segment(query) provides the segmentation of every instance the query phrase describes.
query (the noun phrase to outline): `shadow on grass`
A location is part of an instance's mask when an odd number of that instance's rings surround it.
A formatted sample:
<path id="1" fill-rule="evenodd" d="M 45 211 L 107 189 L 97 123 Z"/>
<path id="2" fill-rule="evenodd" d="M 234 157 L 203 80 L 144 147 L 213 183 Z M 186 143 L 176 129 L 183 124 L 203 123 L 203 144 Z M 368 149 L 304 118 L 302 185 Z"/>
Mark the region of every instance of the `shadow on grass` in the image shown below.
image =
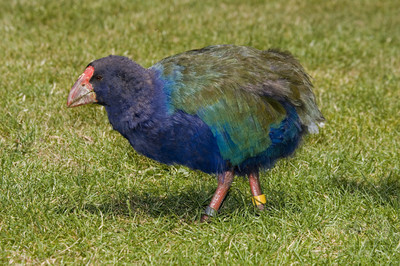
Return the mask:
<path id="1" fill-rule="evenodd" d="M 348 193 L 355 193 L 357 192 L 362 194 L 373 199 L 377 203 L 383 205 L 388 204 L 395 208 L 400 208 L 400 174 L 392 172 L 386 176 L 377 181 L 373 182 L 365 177 L 363 180 L 356 180 L 341 176 L 332 179 L 334 185 L 340 188 L 343 192 Z"/>
<path id="2" fill-rule="evenodd" d="M 199 221 L 206 207 L 210 202 L 216 187 L 210 185 L 200 189 L 193 186 L 184 187 L 185 189 L 176 193 L 171 192 L 165 195 L 161 195 L 156 191 L 152 193 L 147 191 L 132 191 L 128 193 L 121 193 L 103 196 L 106 200 L 98 204 L 88 203 L 70 208 L 64 207 L 59 209 L 60 212 L 71 212 L 78 209 L 98 215 L 103 214 L 115 215 L 129 217 L 133 217 L 137 215 L 149 216 L 155 218 L 162 217 L 173 218 L 177 218 L 188 222 Z M 228 194 L 220 209 L 219 217 L 229 218 L 231 214 L 254 215 L 260 215 L 259 211 L 255 209 L 251 203 L 251 199 L 245 195 L 238 189 L 232 189 Z M 276 210 L 285 208 L 285 198 L 282 192 L 275 191 L 270 194 L 272 200 L 268 202 L 267 211 L 272 209 Z"/>
<path id="3" fill-rule="evenodd" d="M 194 186 L 187 186 L 182 190 L 172 190 L 163 194 L 159 191 L 143 191 L 135 190 L 128 192 L 118 192 L 107 195 L 103 195 L 99 203 L 84 203 L 78 206 L 74 204 L 69 209 L 66 205 L 58 210 L 64 212 L 73 211 L 77 209 L 89 212 L 97 215 L 104 214 L 132 217 L 139 215 L 141 216 L 176 218 L 189 222 L 198 221 L 207 205 L 208 205 L 215 190 L 216 186 L 210 184 L 199 187 Z M 392 172 L 390 175 L 375 182 L 370 181 L 366 178 L 362 180 L 356 180 L 341 176 L 332 177 L 329 181 L 325 189 L 330 190 L 334 188 L 338 188 L 345 194 L 353 194 L 357 193 L 359 197 L 366 198 L 374 204 L 389 205 L 395 208 L 400 208 L 400 176 Z M 259 212 L 254 209 L 248 196 L 243 194 L 241 190 L 236 188 L 232 188 L 220 210 L 220 216 L 227 218 L 231 215 L 259 215 Z M 265 191 L 268 199 L 267 212 L 271 210 L 278 211 L 284 210 L 293 213 L 298 213 L 303 211 L 300 196 L 297 192 L 292 193 L 285 189 L 281 190 L 275 190 Z"/>

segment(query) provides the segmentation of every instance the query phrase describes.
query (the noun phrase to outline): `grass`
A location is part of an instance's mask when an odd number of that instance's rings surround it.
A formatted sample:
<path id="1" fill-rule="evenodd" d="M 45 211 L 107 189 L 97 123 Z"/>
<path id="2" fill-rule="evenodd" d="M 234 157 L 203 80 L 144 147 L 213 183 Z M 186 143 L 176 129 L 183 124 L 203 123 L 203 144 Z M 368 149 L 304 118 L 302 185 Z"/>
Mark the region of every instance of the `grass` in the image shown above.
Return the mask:
<path id="1" fill-rule="evenodd" d="M 165 264 L 295 264 L 398 264 L 400 260 L 400 91 L 398 87 L 400 83 L 400 5 L 397 0 L 377 1 L 370 0 L 304 1 L 170 1 L 52 1 L 48 0 L 22 1 L 0 2 L 0 95 L 0 263 L 47 264 L 106 264 L 110 263 Z M 295 157 L 280 161 L 274 169 L 262 174 L 261 181 L 268 200 L 268 211 L 260 213 L 253 209 L 247 182 L 237 177 L 219 216 L 209 224 L 200 224 L 199 220 L 216 187 L 215 178 L 183 167 L 161 165 L 137 154 L 117 132 L 112 131 L 103 108 L 94 106 L 66 110 L 66 99 L 69 89 L 90 61 L 111 54 L 127 55 L 146 67 L 167 56 L 190 49 L 221 43 L 248 45 L 261 49 L 279 47 L 296 55 L 314 78 L 318 102 L 327 120 L 327 124 L 320 134 L 307 137 Z"/>

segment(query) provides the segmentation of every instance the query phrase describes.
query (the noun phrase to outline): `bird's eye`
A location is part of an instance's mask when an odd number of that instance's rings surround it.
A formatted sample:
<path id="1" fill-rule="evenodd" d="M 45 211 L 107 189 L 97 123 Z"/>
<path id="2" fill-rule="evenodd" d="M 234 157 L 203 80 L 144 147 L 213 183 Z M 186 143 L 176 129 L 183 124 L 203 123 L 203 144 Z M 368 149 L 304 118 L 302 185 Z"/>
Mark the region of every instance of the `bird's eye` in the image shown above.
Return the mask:
<path id="1" fill-rule="evenodd" d="M 98 80 L 102 80 L 103 77 L 101 75 L 97 75 L 99 76 L 96 76 L 97 81 Z"/>

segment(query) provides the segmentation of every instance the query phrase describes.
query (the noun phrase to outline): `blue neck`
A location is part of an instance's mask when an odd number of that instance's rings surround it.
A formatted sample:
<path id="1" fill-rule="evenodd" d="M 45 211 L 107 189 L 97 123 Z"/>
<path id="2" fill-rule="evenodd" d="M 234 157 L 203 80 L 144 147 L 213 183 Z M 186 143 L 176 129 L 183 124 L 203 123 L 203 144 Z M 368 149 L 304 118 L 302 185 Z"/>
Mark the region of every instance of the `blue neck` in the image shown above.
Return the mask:
<path id="1" fill-rule="evenodd" d="M 136 83 L 128 87 L 135 88 L 133 92 L 125 94 L 124 98 L 116 104 L 105 106 L 109 120 L 115 130 L 116 130 L 126 137 L 127 134 L 133 130 L 144 129 L 151 127 L 158 123 L 165 118 L 167 114 L 166 101 L 166 97 L 163 91 L 163 85 L 154 72 L 146 69 L 143 69 L 147 71 L 146 75 L 141 75 L 149 78 L 138 82 L 137 79 L 131 79 Z M 136 73 L 140 75 L 142 73 Z"/>

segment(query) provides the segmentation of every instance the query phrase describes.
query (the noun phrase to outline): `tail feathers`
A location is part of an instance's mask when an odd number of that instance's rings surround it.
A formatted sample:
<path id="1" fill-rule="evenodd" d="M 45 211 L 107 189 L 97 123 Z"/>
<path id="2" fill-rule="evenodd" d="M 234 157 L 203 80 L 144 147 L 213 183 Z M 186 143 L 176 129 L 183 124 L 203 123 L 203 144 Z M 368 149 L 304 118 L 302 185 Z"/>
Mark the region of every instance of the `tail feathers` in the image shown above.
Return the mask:
<path id="1" fill-rule="evenodd" d="M 310 76 L 305 71 L 301 65 L 289 52 L 285 52 L 274 49 L 263 52 L 267 62 L 274 70 L 273 72 L 281 78 L 277 79 L 270 79 L 262 85 L 264 95 L 278 99 L 282 99 L 294 106 L 304 129 L 308 132 L 314 134 L 319 132 L 319 128 L 324 125 L 323 121 L 325 120 L 317 105 Z"/>

